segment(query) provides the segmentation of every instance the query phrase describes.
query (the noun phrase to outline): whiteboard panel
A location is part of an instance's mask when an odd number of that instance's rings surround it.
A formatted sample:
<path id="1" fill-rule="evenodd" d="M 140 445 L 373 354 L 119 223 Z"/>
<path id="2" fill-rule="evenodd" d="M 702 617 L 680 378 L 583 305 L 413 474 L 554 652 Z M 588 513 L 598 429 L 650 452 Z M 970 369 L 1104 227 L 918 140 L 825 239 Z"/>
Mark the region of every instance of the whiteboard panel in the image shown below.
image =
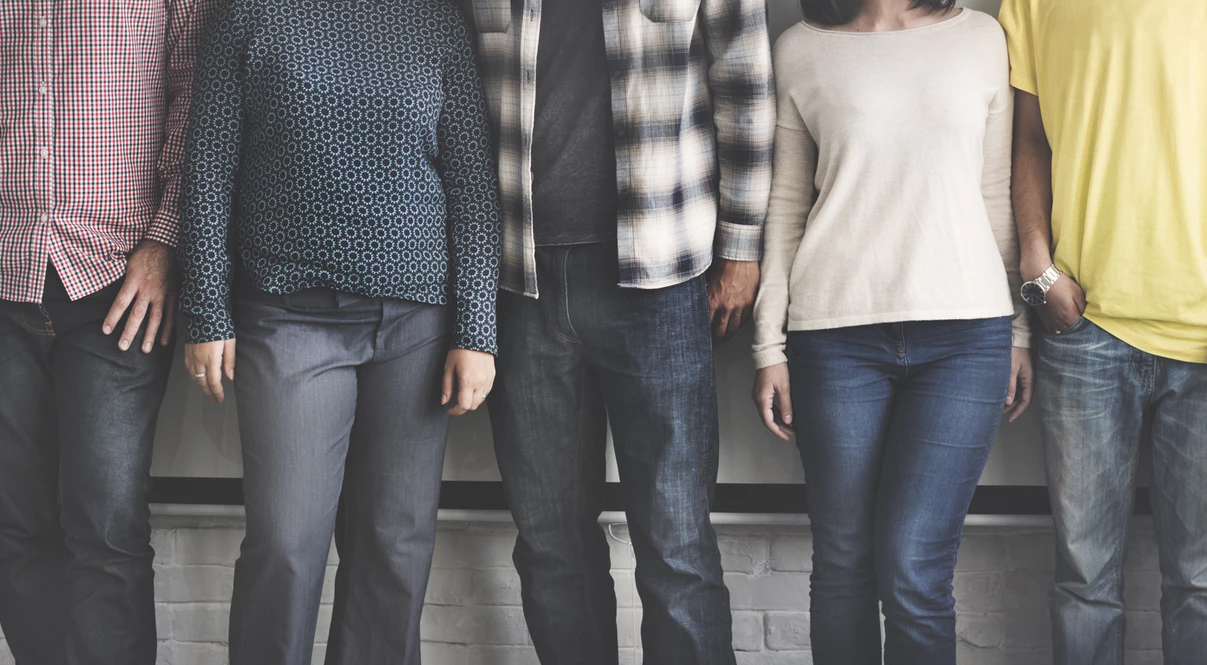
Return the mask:
<path id="1" fill-rule="evenodd" d="M 754 376 L 749 353 L 751 331 L 747 329 L 730 343 L 717 348 L 717 372 L 722 443 L 720 477 L 721 483 L 795 483 L 804 480 L 795 445 L 782 442 L 764 430 L 748 397 Z M 191 383 L 179 357 L 164 402 L 158 428 L 153 474 L 160 476 L 237 477 L 241 475 L 236 408 L 233 398 L 221 406 L 209 403 Z M 1044 485 L 1044 474 L 1036 420 L 1033 411 L 1017 424 L 1004 426 L 981 482 L 993 485 Z M 498 480 L 486 413 L 478 413 L 454 420 L 443 474 L 446 480 Z M 773 38 L 800 18 L 795 0 L 770 0 L 769 7 Z M 995 14 L 998 0 L 971 0 L 962 4 Z M 609 479 L 615 480 L 615 465 L 609 454 Z"/>

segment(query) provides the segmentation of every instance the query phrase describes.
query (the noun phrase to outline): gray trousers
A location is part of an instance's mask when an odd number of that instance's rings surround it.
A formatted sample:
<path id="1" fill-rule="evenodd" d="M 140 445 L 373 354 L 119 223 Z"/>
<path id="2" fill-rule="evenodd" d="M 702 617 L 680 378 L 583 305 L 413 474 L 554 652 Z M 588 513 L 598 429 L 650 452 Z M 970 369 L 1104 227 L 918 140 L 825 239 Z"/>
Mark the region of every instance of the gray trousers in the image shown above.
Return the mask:
<path id="1" fill-rule="evenodd" d="M 450 331 L 448 308 L 391 299 L 374 299 L 313 288 L 287 297 L 243 293 L 236 300 L 237 357 L 235 383 L 243 451 L 247 532 L 236 567 L 230 631 L 230 665 L 309 665 L 332 533 L 340 557 L 326 661 L 328 665 L 398 665 L 419 663 L 419 626 L 433 550 L 441 473 L 449 417 L 439 403 L 441 377 Z"/>

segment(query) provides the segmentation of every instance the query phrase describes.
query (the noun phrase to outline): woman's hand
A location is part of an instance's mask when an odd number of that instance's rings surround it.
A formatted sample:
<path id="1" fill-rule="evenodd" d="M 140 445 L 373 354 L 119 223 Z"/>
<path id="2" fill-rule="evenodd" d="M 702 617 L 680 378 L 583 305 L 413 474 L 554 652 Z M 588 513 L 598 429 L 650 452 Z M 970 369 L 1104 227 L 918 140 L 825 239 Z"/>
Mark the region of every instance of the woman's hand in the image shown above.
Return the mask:
<path id="1" fill-rule="evenodd" d="M 1008 422 L 1014 422 L 1026 411 L 1032 400 L 1034 381 L 1034 367 L 1029 349 L 1020 347 L 1012 347 L 1012 367 L 1006 402 L 1003 412 L 1008 418 Z"/>
<path id="2" fill-rule="evenodd" d="M 788 364 L 783 363 L 757 370 L 752 397 L 766 428 L 780 438 L 787 441 L 794 433 Z"/>
<path id="3" fill-rule="evenodd" d="M 185 344 L 185 364 L 192 378 L 201 388 L 205 394 L 221 405 L 224 400 L 222 377 L 224 373 L 229 380 L 234 380 L 236 339 L 230 339 L 198 344 Z"/>
<path id="4" fill-rule="evenodd" d="M 444 373 L 441 400 L 442 405 L 453 404 L 449 410 L 450 415 L 458 416 L 477 409 L 484 401 L 492 388 L 495 375 L 495 363 L 494 356 L 488 353 L 461 349 L 453 349 L 448 354 Z"/>

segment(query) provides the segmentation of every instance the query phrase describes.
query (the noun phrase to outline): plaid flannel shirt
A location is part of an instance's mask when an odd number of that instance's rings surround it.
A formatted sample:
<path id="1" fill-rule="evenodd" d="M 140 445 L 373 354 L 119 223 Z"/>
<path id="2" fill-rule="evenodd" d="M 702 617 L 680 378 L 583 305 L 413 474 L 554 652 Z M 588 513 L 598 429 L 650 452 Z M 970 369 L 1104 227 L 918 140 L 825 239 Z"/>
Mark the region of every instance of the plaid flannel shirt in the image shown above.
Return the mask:
<path id="1" fill-rule="evenodd" d="M 769 197 L 775 116 L 774 89 L 765 0 L 602 0 L 603 20 L 612 88 L 619 210 L 617 224 L 620 286 L 654 289 L 680 283 L 704 273 L 715 255 L 729 260 L 760 260 L 763 224 Z M 541 0 L 459 0 L 476 29 L 483 78 L 495 136 L 503 214 L 502 288 L 534 297 L 538 294 L 533 233 L 531 161 Z"/>

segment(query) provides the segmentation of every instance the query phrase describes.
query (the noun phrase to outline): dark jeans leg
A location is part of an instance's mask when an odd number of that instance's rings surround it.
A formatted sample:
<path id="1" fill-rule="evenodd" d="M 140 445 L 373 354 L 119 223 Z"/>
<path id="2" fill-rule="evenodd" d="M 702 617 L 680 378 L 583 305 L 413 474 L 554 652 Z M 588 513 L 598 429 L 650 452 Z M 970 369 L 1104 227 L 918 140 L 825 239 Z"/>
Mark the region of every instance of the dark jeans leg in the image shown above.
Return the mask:
<path id="1" fill-rule="evenodd" d="M 877 586 L 885 618 L 885 665 L 956 665 L 955 602 L 952 593 L 954 571 L 964 520 L 999 427 L 1011 370 L 1011 325 L 1007 318 L 972 321 L 918 322 L 903 325 L 907 370 L 899 384 L 884 455 L 876 523 Z"/>
<path id="2" fill-rule="evenodd" d="M 59 418 L 62 515 L 68 553 L 67 570 L 69 613 L 67 639 L 68 662 L 91 665 L 151 665 L 156 659 L 156 635 L 148 495 L 155 427 L 173 356 L 172 349 L 157 345 L 149 355 L 136 349 L 122 352 L 113 337 L 103 335 L 100 328 L 120 285 L 116 284 L 77 302 L 47 298 L 46 305 L 56 332 L 52 362 Z"/>
<path id="3" fill-rule="evenodd" d="M 450 330 L 448 308 L 385 299 L 374 360 L 358 369 L 357 401 L 336 531 L 336 542 L 340 559 L 335 585 L 335 601 L 326 658 L 327 665 L 417 665 L 420 661 L 420 623 L 434 547 L 443 461 L 450 417 L 438 401 Z"/>
<path id="4" fill-rule="evenodd" d="M 20 343 L 22 361 L 13 363 L 29 382 L 13 400 L 31 400 L 25 413 L 13 412 L 3 418 L 18 435 L 5 442 L 6 456 L 14 445 L 18 451 L 12 471 L 25 467 L 30 476 L 14 481 L 11 487 L 25 495 L 15 503 L 14 526 L 3 529 L 18 543 L 15 567 L 27 566 L 32 578 L 21 584 L 47 590 L 47 597 L 19 608 L 30 624 L 42 623 L 52 614 L 53 628 L 30 626 L 29 639 L 57 636 L 57 643 L 36 645 L 31 665 L 61 660 L 79 665 L 152 665 L 156 657 L 152 559 L 147 495 L 155 424 L 172 359 L 172 349 L 157 346 L 151 354 L 119 350 L 115 339 L 102 334 L 101 324 L 120 286 L 120 282 L 72 303 L 58 280 L 51 278 L 42 307 L 24 308 L 20 325 L 31 335 L 53 331 L 53 338 L 39 337 L 36 344 Z M 54 510 L 46 502 L 57 491 L 62 499 L 59 521 L 66 557 L 52 543 Z M 26 636 L 11 628 L 7 633 L 18 651 L 27 651 Z M 58 423 L 57 432 L 45 421 L 47 414 Z"/>
<path id="5" fill-rule="evenodd" d="M 814 543 L 811 608 L 814 661 L 820 664 L 869 665 L 881 662 L 877 600 L 883 604 L 886 621 L 885 664 L 938 665 L 956 662 L 952 579 L 963 521 L 998 427 L 1010 370 L 1010 322 L 997 319 L 978 321 L 920 322 L 791 333 L 788 348 L 798 439 L 807 476 Z"/>
<path id="6" fill-rule="evenodd" d="M 64 648 L 65 584 L 64 573 L 65 551 L 57 497 L 59 460 L 55 395 L 50 360 L 53 338 L 40 308 L 35 304 L 0 302 L 0 625 L 18 665 L 61 665 L 66 662 Z"/>
<path id="7" fill-rule="evenodd" d="M 890 338 L 881 327 L 872 327 L 789 333 L 788 352 L 795 426 L 805 474 L 813 544 L 812 572 L 810 576 L 811 646 L 816 665 L 878 665 L 881 661 L 880 616 L 876 582 L 875 523 L 883 456 L 891 419 L 896 375 L 899 370 Z"/>
<path id="8" fill-rule="evenodd" d="M 1053 623 L 1054 661 L 1057 665 L 1121 665 L 1124 661 L 1125 607 L 1123 593 L 1123 567 L 1134 500 L 1140 445 L 1145 427 L 1146 392 L 1143 355 L 1085 319 L 1063 334 L 1042 336 L 1037 365 L 1037 402 L 1040 412 L 1048 481 L 1057 538 L 1055 586 L 1049 599 Z"/>
<path id="9" fill-rule="evenodd" d="M 636 581 L 643 605 L 642 646 L 644 663 L 692 663 L 696 665 L 727 665 L 734 662 L 729 595 L 724 583 L 717 541 L 709 516 L 717 476 L 719 449 L 715 380 L 707 298 L 703 276 L 662 290 L 619 289 L 615 249 L 602 244 L 568 248 L 565 259 L 567 322 L 582 340 L 587 361 L 598 371 L 613 432 L 620 479 L 625 491 L 626 509 L 637 562 Z"/>
<path id="10" fill-rule="evenodd" d="M 606 538 L 598 522 L 604 485 L 606 417 L 595 374 L 585 363 L 580 342 L 565 322 L 565 307 L 564 252 L 542 249 L 537 253 L 542 295 L 539 301 L 500 292 L 498 376 L 489 404 L 497 457 L 506 495 L 519 530 L 514 558 L 521 580 L 524 611 L 538 656 L 544 665 L 616 665 L 618 658 L 615 596 Z"/>

